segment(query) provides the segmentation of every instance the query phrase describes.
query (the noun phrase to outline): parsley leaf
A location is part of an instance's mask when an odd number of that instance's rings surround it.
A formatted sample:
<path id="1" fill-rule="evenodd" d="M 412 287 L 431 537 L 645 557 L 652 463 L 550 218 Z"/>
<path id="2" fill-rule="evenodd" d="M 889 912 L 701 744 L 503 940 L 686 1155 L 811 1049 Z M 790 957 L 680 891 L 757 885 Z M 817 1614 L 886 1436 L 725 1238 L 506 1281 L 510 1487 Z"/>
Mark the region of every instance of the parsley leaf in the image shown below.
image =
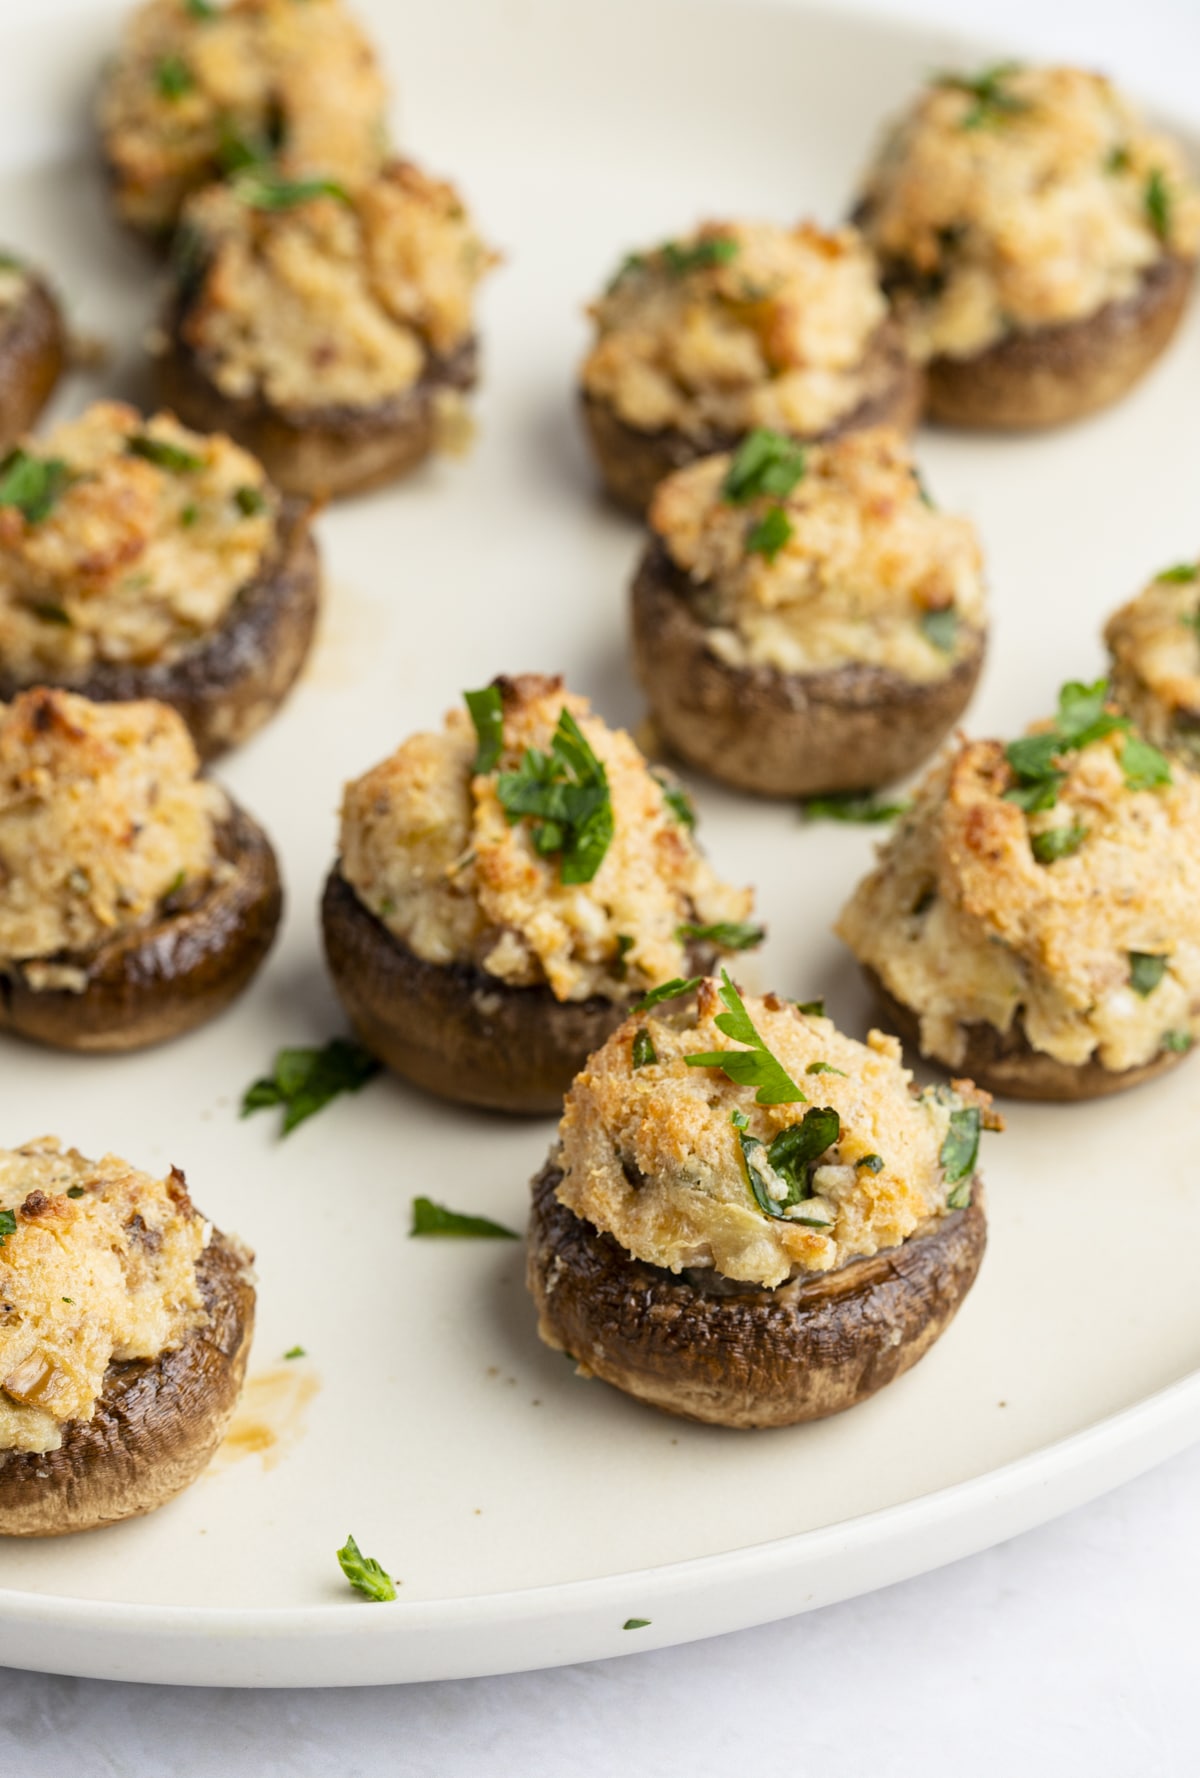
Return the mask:
<path id="1" fill-rule="evenodd" d="M 858 1158 L 854 1164 L 857 1169 L 863 1169 L 875 1174 L 883 1170 L 884 1164 L 883 1157 L 876 1153 L 870 1153 Z"/>
<path id="2" fill-rule="evenodd" d="M 64 460 L 56 458 L 43 459 L 35 457 L 18 447 L 9 453 L 0 464 L 0 507 L 12 506 L 18 509 L 29 524 L 36 524 L 48 514 L 73 478 L 70 469 Z"/>
<path id="3" fill-rule="evenodd" d="M 825 1003 L 823 998 L 805 1002 L 795 1002 L 798 1011 L 807 1016 L 825 1018 Z"/>
<path id="4" fill-rule="evenodd" d="M 321 177 L 289 179 L 262 164 L 254 163 L 246 165 L 232 181 L 230 188 L 237 199 L 247 207 L 268 211 L 279 211 L 289 209 L 323 196 L 329 196 L 349 205 L 352 201 L 345 187 L 332 179 Z"/>
<path id="5" fill-rule="evenodd" d="M 412 1224 L 409 1231 L 410 1237 L 425 1236 L 443 1236 L 477 1238 L 520 1239 L 514 1231 L 485 1217 L 456 1212 L 434 1202 L 427 1197 L 419 1196 L 412 1201 Z"/>
<path id="6" fill-rule="evenodd" d="M 374 1602 L 394 1601 L 397 1595 L 394 1582 L 376 1559 L 363 1556 L 353 1536 L 349 1534 L 344 1545 L 336 1553 L 339 1564 L 350 1585 Z"/>
<path id="7" fill-rule="evenodd" d="M 4 1245 L 9 1237 L 15 1234 L 17 1226 L 15 1213 L 10 1209 L 2 1209 L 0 1213 L 0 1248 Z"/>
<path id="8" fill-rule="evenodd" d="M 221 117 L 218 123 L 217 161 L 222 173 L 229 176 L 254 168 L 269 166 L 273 152 L 272 143 L 264 136 L 244 133 L 229 117 Z"/>
<path id="9" fill-rule="evenodd" d="M 925 611 L 920 617 L 919 626 L 927 641 L 940 652 L 950 654 L 954 652 L 959 628 L 959 614 L 952 606 L 940 609 Z"/>
<path id="10" fill-rule="evenodd" d="M 602 862 L 613 837 L 613 810 L 606 772 L 570 712 L 562 709 L 549 754 L 527 748 L 519 771 L 500 774 L 496 782 L 497 794 L 510 825 L 527 816 L 534 822 L 531 839 L 540 856 L 561 854 L 561 882 L 571 884 L 591 882 Z"/>
<path id="11" fill-rule="evenodd" d="M 964 1208 L 970 1201 L 970 1183 L 976 1166 L 982 1126 L 982 1115 L 978 1106 L 966 1106 L 951 1111 L 948 1131 L 941 1147 L 939 1158 L 943 1169 L 944 1183 L 951 1189 L 947 1197 L 947 1207 L 954 1209 Z"/>
<path id="12" fill-rule="evenodd" d="M 167 441 L 145 434 L 134 434 L 127 439 L 125 447 L 127 454 L 141 458 L 169 472 L 181 474 L 201 470 L 204 466 L 203 458 Z"/>
<path id="13" fill-rule="evenodd" d="M 696 825 L 696 815 L 691 801 L 681 786 L 654 772 L 652 774 L 660 786 L 665 804 L 680 825 L 692 831 Z"/>
<path id="14" fill-rule="evenodd" d="M 1191 1049 L 1194 1040 L 1190 1032 L 1182 1030 L 1164 1032 L 1160 1042 L 1160 1047 L 1165 1050 L 1176 1053 L 1185 1053 Z"/>
<path id="15" fill-rule="evenodd" d="M 219 8 L 209 0 L 185 0 L 186 10 L 192 18 L 203 21 L 208 21 L 218 16 Z"/>
<path id="16" fill-rule="evenodd" d="M 273 1074 L 254 1082 L 243 1097 L 241 1115 L 245 1117 L 258 1110 L 281 1104 L 285 1110 L 280 1134 L 286 1135 L 342 1093 L 359 1091 L 380 1070 L 380 1063 L 355 1041 L 337 1037 L 321 1048 L 288 1048 L 277 1052 Z"/>
<path id="17" fill-rule="evenodd" d="M 1130 985 L 1135 993 L 1142 997 L 1148 996 L 1160 983 L 1170 962 L 1169 956 L 1131 951 L 1129 955 L 1130 971 Z"/>
<path id="18" fill-rule="evenodd" d="M 239 511 L 246 517 L 259 516 L 266 508 L 266 498 L 260 489 L 248 484 L 235 489 L 234 499 Z"/>
<path id="19" fill-rule="evenodd" d="M 846 1079 L 846 1073 L 822 1060 L 817 1060 L 808 1064 L 805 1071 L 807 1075 L 833 1074 Z"/>
<path id="20" fill-rule="evenodd" d="M 787 435 L 765 428 L 755 428 L 744 438 L 733 455 L 722 485 L 722 497 L 729 504 L 743 504 L 755 497 L 769 496 L 784 500 L 805 474 L 806 458 L 804 449 Z"/>
<path id="21" fill-rule="evenodd" d="M 1144 206 L 1147 219 L 1153 232 L 1161 242 L 1168 242 L 1171 233 L 1172 197 L 1164 175 L 1160 168 L 1153 168 L 1147 178 L 1144 191 Z"/>
<path id="22" fill-rule="evenodd" d="M 766 1045 L 747 1013 L 743 1002 L 727 971 L 722 969 L 722 986 L 718 993 L 728 1011 L 717 1015 L 714 1022 L 721 1032 L 735 1041 L 751 1047 L 740 1050 L 724 1050 L 687 1055 L 684 1060 L 689 1067 L 716 1067 L 737 1084 L 757 1087 L 756 1102 L 763 1105 L 806 1102 L 806 1096 Z"/>
<path id="23" fill-rule="evenodd" d="M 172 54 L 165 57 L 158 63 L 155 73 L 155 85 L 160 96 L 173 102 L 182 97 L 195 86 L 195 79 L 186 62 L 180 56 Z"/>
<path id="24" fill-rule="evenodd" d="M 1034 858 L 1044 866 L 1074 854 L 1079 849 L 1087 835 L 1088 829 L 1080 822 L 1071 822 L 1050 828 L 1031 837 L 1031 848 Z"/>
<path id="25" fill-rule="evenodd" d="M 781 506 L 773 506 L 750 528 L 746 538 L 745 546 L 747 553 L 761 554 L 768 562 L 772 562 L 793 535 L 793 526 L 785 509 Z"/>
<path id="26" fill-rule="evenodd" d="M 908 813 L 911 804 L 907 802 L 887 803 L 868 793 L 846 792 L 825 796 L 809 798 L 802 805 L 802 814 L 806 820 L 830 820 L 844 823 L 875 824 L 890 822 Z"/>
<path id="27" fill-rule="evenodd" d="M 693 992 L 704 978 L 699 975 L 689 978 L 674 978 L 654 988 L 635 1004 L 633 1011 L 645 1011 L 665 1001 L 684 996 Z"/>
<path id="28" fill-rule="evenodd" d="M 651 1626 L 651 1620 L 636 1618 L 628 1618 L 621 1627 L 626 1631 L 638 1629 Z"/>
<path id="29" fill-rule="evenodd" d="M 1158 583 L 1181 584 L 1195 582 L 1200 575 L 1200 564 L 1183 562 L 1164 569 L 1155 575 L 1155 579 Z"/>
<path id="30" fill-rule="evenodd" d="M 1120 762 L 1126 786 L 1131 791 L 1150 790 L 1172 784 L 1172 775 L 1168 759 L 1160 750 L 1137 735 L 1130 735 L 1121 751 Z"/>
<path id="31" fill-rule="evenodd" d="M 998 124 L 1015 115 L 1029 109 L 1028 102 L 1007 90 L 1006 83 L 1022 67 L 1019 62 L 1008 61 L 992 65 L 973 76 L 945 73 L 935 77 L 934 84 L 942 88 L 958 91 L 970 96 L 975 102 L 963 115 L 962 128 L 970 130 Z"/>
<path id="32" fill-rule="evenodd" d="M 477 748 L 472 770 L 476 774 L 486 774 L 493 770 L 503 752 L 503 697 L 498 685 L 490 685 L 479 690 L 465 692 L 464 696 L 477 736 Z"/>
<path id="33" fill-rule="evenodd" d="M 761 927 L 748 922 L 718 922 L 707 925 L 686 922 L 676 927 L 675 936 L 679 941 L 694 940 L 709 942 L 722 949 L 736 951 L 752 948 L 760 944 L 765 936 L 765 930 Z"/>
<path id="34" fill-rule="evenodd" d="M 1019 782 L 1004 793 L 1006 799 L 1030 813 L 1056 807 L 1058 792 L 1066 775 L 1056 763 L 1061 754 L 1079 750 L 1110 733 L 1129 730 L 1129 720 L 1105 709 L 1110 687 L 1106 678 L 1090 684 L 1070 681 L 1060 689 L 1056 719 L 1048 730 L 1019 738 L 1005 747 L 1005 758 Z"/>
<path id="35" fill-rule="evenodd" d="M 841 1133 L 838 1113 L 830 1107 L 809 1107 L 801 1121 L 779 1132 L 768 1146 L 748 1133 L 746 1114 L 734 1112 L 732 1120 L 737 1130 L 747 1179 L 753 1198 L 763 1214 L 776 1219 L 804 1221 L 787 1215 L 791 1209 L 812 1195 L 811 1173 L 820 1156 L 836 1143 Z"/>
<path id="36" fill-rule="evenodd" d="M 730 237 L 705 237 L 688 245 L 668 240 L 659 250 L 666 268 L 673 276 L 682 277 L 731 262 L 740 252 L 740 244 Z"/>
<path id="37" fill-rule="evenodd" d="M 635 1032 L 631 1047 L 632 1068 L 636 1069 L 657 1063 L 657 1054 L 649 1032 L 644 1026 Z"/>
<path id="38" fill-rule="evenodd" d="M 284 1361 L 291 1361 L 306 1357 L 307 1355 L 306 1349 L 300 1345 L 295 1345 L 283 1354 Z"/>

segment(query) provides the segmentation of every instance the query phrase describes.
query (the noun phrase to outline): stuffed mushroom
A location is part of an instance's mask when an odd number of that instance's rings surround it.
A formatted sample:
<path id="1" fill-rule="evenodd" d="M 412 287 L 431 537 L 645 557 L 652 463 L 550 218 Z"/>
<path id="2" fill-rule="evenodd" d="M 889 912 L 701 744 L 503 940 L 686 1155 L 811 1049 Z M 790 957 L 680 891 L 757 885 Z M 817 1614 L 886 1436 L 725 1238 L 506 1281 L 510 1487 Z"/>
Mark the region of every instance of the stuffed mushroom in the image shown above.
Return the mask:
<path id="1" fill-rule="evenodd" d="M 263 462 L 273 481 L 287 493 L 334 497 L 381 485 L 405 474 L 437 447 L 459 447 L 468 429 L 464 397 L 477 378 L 474 290 L 495 259 L 479 237 L 455 189 L 406 161 L 391 161 L 371 182 L 352 190 L 330 180 L 288 181 L 256 168 L 200 194 L 186 206 L 157 363 L 162 398 L 186 421 L 204 429 L 225 429 Z"/>
<path id="2" fill-rule="evenodd" d="M 903 436 L 889 428 L 850 433 L 825 445 L 800 447 L 776 432 L 756 431 L 733 453 L 708 457 L 666 478 L 656 491 L 649 514 L 651 538 L 633 585 L 634 657 L 656 730 L 678 756 L 738 789 L 774 796 L 805 796 L 869 789 L 907 774 L 930 754 L 962 712 L 978 679 L 985 646 L 985 601 L 979 544 L 970 522 L 933 509 Z"/>
<path id="3" fill-rule="evenodd" d="M 1200 781 L 1148 742 L 1109 704 L 1104 681 L 1063 687 L 1057 716 L 1007 746 L 996 740 L 963 742 L 935 767 L 840 918 L 837 930 L 863 965 L 890 1025 L 932 1060 L 970 1075 L 998 1094 L 1027 1099 L 1072 1100 L 1108 1095 L 1178 1064 L 1200 1033 Z"/>
<path id="4" fill-rule="evenodd" d="M 184 1175 L 174 1167 L 165 1178 L 153 1178 L 113 1155 L 94 1162 L 48 1138 L 0 1154 L 0 1536 L 48 1536 L 91 1530 L 149 1512 L 177 1495 L 201 1473 L 223 1436 L 240 1392 L 253 1329 L 255 1298 L 249 1251 L 206 1221 L 191 1204 Z"/>
<path id="5" fill-rule="evenodd" d="M 146 0 L 129 16 L 120 45 L 104 77 L 97 107 L 97 123 L 115 211 L 122 222 L 153 239 L 169 235 L 187 198 L 206 184 L 253 165 L 269 165 L 290 179 L 320 174 L 354 188 L 373 177 L 385 156 L 387 90 L 370 43 L 338 0 L 228 0 Z"/>
<path id="6" fill-rule="evenodd" d="M 1148 740 L 1195 767 L 1200 766 L 1200 562 L 1183 562 L 1163 569 L 1141 592 L 1111 616 L 1104 633 L 1111 659 L 1112 696 Z"/>
<path id="7" fill-rule="evenodd" d="M 629 256 L 591 311 L 597 336 L 581 370 L 581 393 L 585 425 L 604 484 L 617 503 L 641 515 L 662 477 L 706 455 L 731 449 L 754 428 L 769 428 L 799 439 L 824 439 L 861 427 L 888 424 L 910 428 L 920 408 L 920 376 L 888 311 L 871 254 L 853 228 L 827 233 L 806 222 L 793 229 L 743 222 L 711 222 L 681 241 Z"/>
<path id="8" fill-rule="evenodd" d="M 319 603 L 319 566 L 306 503 L 281 497 L 267 481 L 260 464 L 226 437 L 190 432 L 167 413 L 144 419 L 126 405 L 105 402 L 17 448 L 0 489 L 0 700 L 32 685 L 60 685 L 97 700 L 154 698 L 172 704 L 186 720 L 202 756 L 209 758 L 251 737 L 276 710 L 300 673 L 312 640 Z"/>
<path id="9" fill-rule="evenodd" d="M 65 330 L 57 301 L 45 281 L 12 254 L 0 252 L 0 451 L 6 452 L 35 421 L 55 387 L 63 369 L 67 354 Z M 13 465 L 0 462 L 0 487 L 1 491 Z"/>
<path id="10" fill-rule="evenodd" d="M 855 218 L 878 256 L 886 286 L 916 356 L 925 364 L 928 415 L 951 424 L 988 428 L 1041 428 L 1073 419 L 1120 399 L 1164 350 L 1184 312 L 1200 242 L 1200 197 L 1177 144 L 1152 130 L 1106 78 L 1069 67 L 1026 67 L 1010 62 L 971 75 L 939 74 L 889 133 L 865 181 Z"/>
<path id="11" fill-rule="evenodd" d="M 525 674 L 468 694 L 468 710 L 451 711 L 442 732 L 413 735 L 392 757 L 347 787 L 343 803 L 340 856 L 326 886 L 323 915 L 326 950 L 335 986 L 363 1043 L 394 1071 L 440 1096 L 497 1110 L 542 1113 L 557 1110 L 570 1079 L 640 998 L 708 968 L 715 957 L 759 943 L 763 933 L 749 922 L 752 894 L 720 882 L 695 845 L 691 807 L 676 784 L 653 773 L 627 734 L 611 730 L 557 679 Z"/>
<path id="12" fill-rule="evenodd" d="M 692 1009 L 673 1002 L 630 1017 L 592 1058 L 569 1090 L 556 1148 L 535 1183 L 527 1270 L 543 1340 L 575 1357 L 581 1368 L 653 1406 L 696 1420 L 736 1427 L 780 1427 L 848 1409 L 909 1369 L 945 1330 L 976 1278 L 987 1236 L 976 1154 L 989 1100 L 967 1081 L 917 1091 L 901 1063 L 899 1041 L 873 1030 L 865 1045 L 842 1035 L 817 1005 L 797 1006 L 774 995 L 744 1001 L 725 972 L 722 981 L 704 980 Z"/>
<path id="13" fill-rule="evenodd" d="M 96 704 L 66 692 L 35 688 L 0 709 L 0 1030 L 62 1049 L 97 1052 L 133 1050 L 181 1034 L 215 1017 L 245 988 L 271 948 L 283 900 L 275 856 L 263 830 L 216 786 L 200 777 L 194 745 L 176 712 L 156 702 Z"/>

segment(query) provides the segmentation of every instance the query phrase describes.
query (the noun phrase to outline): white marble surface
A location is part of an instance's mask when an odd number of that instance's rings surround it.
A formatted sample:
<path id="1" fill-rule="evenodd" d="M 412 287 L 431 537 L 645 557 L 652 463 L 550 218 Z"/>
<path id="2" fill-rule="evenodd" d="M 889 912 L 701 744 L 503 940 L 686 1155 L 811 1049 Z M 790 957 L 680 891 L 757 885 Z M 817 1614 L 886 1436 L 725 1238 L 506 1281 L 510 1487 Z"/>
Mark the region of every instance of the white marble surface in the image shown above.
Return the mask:
<path id="1" fill-rule="evenodd" d="M 1021 1770 L 1065 1778 L 1182 1778 L 1200 1769 L 1200 1716 L 1194 1703 L 1200 1642 L 1200 1449 L 1083 1510 L 992 1551 L 887 1591 L 781 1624 L 679 1649 L 540 1674 L 365 1692 L 248 1693 L 119 1686 L 11 1672 L 0 1675 L 0 1770 L 31 1778 L 119 1774 L 121 1778 L 187 1778 L 221 1772 L 231 1778 L 373 1778 L 384 1773 L 433 1778 L 688 1773 L 692 1778 L 756 1767 L 833 1778 L 989 1778 Z M 1031 52 L 1055 53 L 1121 70 L 1128 83 L 1167 103 L 1195 109 L 1195 72 L 1200 63 L 1200 4 L 1195 0 L 1139 0 L 1137 7 L 1085 0 L 1009 0 L 1002 12 L 989 0 L 874 0 L 875 11 L 919 13 Z M 24 0 L 0 0 L 2 14 Z"/>

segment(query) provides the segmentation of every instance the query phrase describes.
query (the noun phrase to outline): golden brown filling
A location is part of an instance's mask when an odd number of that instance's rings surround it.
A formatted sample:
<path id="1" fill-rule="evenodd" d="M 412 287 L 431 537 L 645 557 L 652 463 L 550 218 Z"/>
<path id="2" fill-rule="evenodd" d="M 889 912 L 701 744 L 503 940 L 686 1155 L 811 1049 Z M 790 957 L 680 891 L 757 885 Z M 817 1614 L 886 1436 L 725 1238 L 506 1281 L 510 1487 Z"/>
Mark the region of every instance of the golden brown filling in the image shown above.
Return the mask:
<path id="1" fill-rule="evenodd" d="M 691 582 L 694 608 L 707 627 L 709 649 L 734 667 L 764 666 L 801 674 L 859 663 L 890 669 L 918 682 L 942 678 L 975 643 L 985 615 L 980 545 L 970 521 L 934 510 L 923 490 L 908 445 L 897 431 L 880 429 L 848 434 L 826 445 L 797 448 L 777 435 L 752 435 L 736 454 L 707 457 L 662 481 L 651 505 L 650 525 Z"/>
<path id="2" fill-rule="evenodd" d="M 760 425 L 807 436 L 821 432 L 854 409 L 865 396 L 864 361 L 887 311 L 870 254 L 853 228 L 826 233 L 807 223 L 791 229 L 750 222 L 710 222 L 686 239 L 630 258 L 591 311 L 599 335 L 581 370 L 586 393 L 610 405 L 627 425 L 650 432 L 672 427 L 700 437 L 712 432 L 739 434 Z"/>
<path id="3" fill-rule="evenodd" d="M 217 787 L 199 778 L 196 751 L 182 720 L 170 707 L 153 702 L 100 705 L 66 692 L 37 689 L 0 708 L 0 963 L 21 962 L 30 985 L 83 989 L 87 981 L 63 954 L 85 954 L 116 934 L 139 926 L 156 913 L 163 899 L 203 882 L 219 869 L 215 828 L 229 814 L 226 799 Z"/>
<path id="4" fill-rule="evenodd" d="M 155 1358 L 176 1346 L 205 1316 L 196 1280 L 196 1264 L 212 1232 L 192 1206 L 181 1173 L 154 1180 L 111 1155 L 96 1163 L 46 1137 L 14 1150 L 0 1149 L 0 1451 L 44 1452 L 59 1448 L 66 1423 L 91 1419 L 110 1362 Z"/>
<path id="5" fill-rule="evenodd" d="M 1200 563 L 1185 562 L 1166 569 L 1110 619 L 1104 634 L 1112 657 L 1112 684 L 1114 697 L 1150 741 L 1180 753 L 1192 764 L 1200 763 Z"/>
<path id="6" fill-rule="evenodd" d="M 1145 276 L 1168 253 L 1190 259 L 1200 250 L 1200 197 L 1177 144 L 1147 127 L 1131 104 L 1104 77 L 1068 67 L 1025 67 L 1009 63 L 973 75 L 937 77 L 888 135 L 863 187 L 859 220 L 897 294 L 917 354 L 971 357 L 1007 335 L 1079 320 L 1134 294 Z"/>

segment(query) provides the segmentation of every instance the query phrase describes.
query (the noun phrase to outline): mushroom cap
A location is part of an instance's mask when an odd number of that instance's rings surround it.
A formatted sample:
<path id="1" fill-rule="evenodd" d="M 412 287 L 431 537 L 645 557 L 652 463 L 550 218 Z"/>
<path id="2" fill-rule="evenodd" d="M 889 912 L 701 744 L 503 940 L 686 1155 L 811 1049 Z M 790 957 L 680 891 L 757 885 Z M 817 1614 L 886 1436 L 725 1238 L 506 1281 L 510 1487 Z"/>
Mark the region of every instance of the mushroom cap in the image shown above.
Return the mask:
<path id="1" fill-rule="evenodd" d="M 58 304 L 47 284 L 35 274 L 29 274 L 29 283 L 0 335 L 0 451 L 6 451 L 32 426 L 52 392 L 64 368 L 67 352 L 66 331 Z"/>

